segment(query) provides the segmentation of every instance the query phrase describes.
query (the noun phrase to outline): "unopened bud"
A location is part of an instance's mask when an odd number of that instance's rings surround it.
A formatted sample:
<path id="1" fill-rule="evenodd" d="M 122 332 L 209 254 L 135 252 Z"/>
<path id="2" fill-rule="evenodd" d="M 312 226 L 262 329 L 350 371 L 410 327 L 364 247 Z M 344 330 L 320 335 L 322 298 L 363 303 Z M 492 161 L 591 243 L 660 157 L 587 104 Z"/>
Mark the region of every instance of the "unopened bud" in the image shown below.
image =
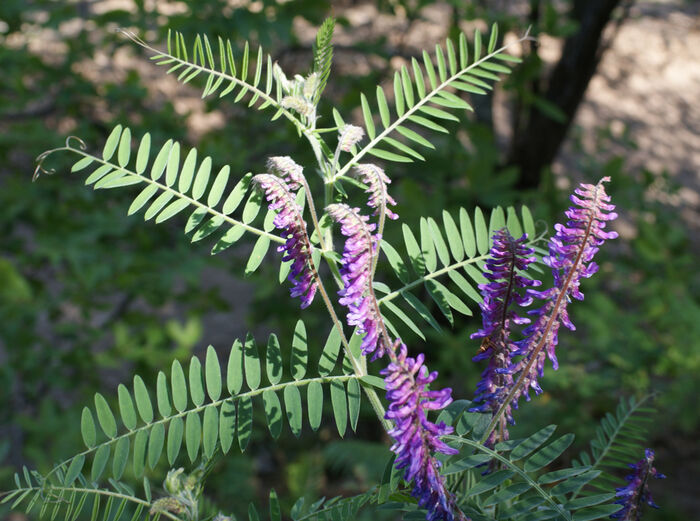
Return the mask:
<path id="1" fill-rule="evenodd" d="M 182 490 L 182 481 L 181 476 L 184 472 L 184 468 L 180 468 L 176 469 L 173 469 L 169 471 L 166 478 L 164 483 L 164 487 L 167 492 L 172 495 L 178 495 Z"/>
<path id="2" fill-rule="evenodd" d="M 287 78 L 285 74 L 276 62 L 273 67 L 273 74 L 279 83 L 282 89 L 285 93 L 289 93 L 292 89 L 292 83 Z"/>
<path id="3" fill-rule="evenodd" d="M 341 151 L 350 152 L 352 147 L 360 141 L 361 141 L 364 136 L 364 130 L 358 126 L 348 124 L 343 126 L 340 131 L 339 140 L 339 146 Z"/>
<path id="4" fill-rule="evenodd" d="M 297 96 L 285 96 L 281 101 L 281 106 L 284 108 L 293 110 L 304 116 L 310 115 L 314 111 L 314 106 L 301 97 Z"/>
<path id="5" fill-rule="evenodd" d="M 304 97 L 308 100 L 313 100 L 317 89 L 319 85 L 319 77 L 318 73 L 314 72 L 309 75 L 304 81 L 303 92 Z"/>
<path id="6" fill-rule="evenodd" d="M 154 515 L 160 512 L 169 512 L 173 514 L 183 514 L 186 510 L 185 505 L 177 499 L 173 497 L 165 497 L 157 500 L 153 503 L 150 509 L 150 514 Z"/>
<path id="7" fill-rule="evenodd" d="M 288 156 L 274 156 L 269 158 L 266 164 L 268 173 L 281 178 L 285 181 L 291 190 L 296 190 L 304 184 L 303 167 L 298 164 Z"/>

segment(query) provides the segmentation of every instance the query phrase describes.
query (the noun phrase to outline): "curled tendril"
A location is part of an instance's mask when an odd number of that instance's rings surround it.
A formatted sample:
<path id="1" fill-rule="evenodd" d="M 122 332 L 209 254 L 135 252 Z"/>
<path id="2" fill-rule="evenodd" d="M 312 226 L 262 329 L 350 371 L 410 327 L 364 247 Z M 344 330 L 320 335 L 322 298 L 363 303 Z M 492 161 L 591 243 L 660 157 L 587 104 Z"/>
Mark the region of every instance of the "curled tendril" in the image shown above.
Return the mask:
<path id="1" fill-rule="evenodd" d="M 65 144 L 66 148 L 76 148 L 71 146 L 71 140 L 74 140 L 78 142 L 78 148 L 81 150 L 86 150 L 87 146 L 84 141 L 80 138 L 76 136 L 71 135 L 66 138 Z"/>
<path id="2" fill-rule="evenodd" d="M 55 169 L 48 169 L 44 168 L 43 163 L 46 158 L 52 153 L 61 149 L 55 149 L 44 152 L 37 157 L 37 165 L 34 171 L 32 178 L 32 182 L 34 182 L 38 179 L 41 174 L 52 175 L 56 173 Z"/>
<path id="3" fill-rule="evenodd" d="M 87 146 L 83 140 L 76 136 L 67 136 L 64 147 L 52 149 L 41 153 L 36 159 L 37 164 L 32 177 L 32 182 L 35 182 L 41 174 L 48 175 L 52 175 L 56 173 L 55 169 L 48 169 L 44 167 L 45 160 L 52 154 L 59 151 L 68 150 L 86 150 Z M 72 141 L 77 142 L 77 146 L 72 145 Z"/>

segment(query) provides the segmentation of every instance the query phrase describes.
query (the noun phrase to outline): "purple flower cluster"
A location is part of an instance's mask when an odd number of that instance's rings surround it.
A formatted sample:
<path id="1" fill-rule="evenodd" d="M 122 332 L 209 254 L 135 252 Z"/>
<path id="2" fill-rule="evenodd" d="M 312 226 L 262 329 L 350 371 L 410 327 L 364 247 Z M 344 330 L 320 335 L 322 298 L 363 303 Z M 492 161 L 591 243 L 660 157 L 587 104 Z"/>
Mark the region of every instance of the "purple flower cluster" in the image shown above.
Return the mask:
<path id="1" fill-rule="evenodd" d="M 375 233 L 376 225 L 368 222 L 369 218 L 360 214 L 360 210 L 344 204 L 334 204 L 327 207 L 329 216 L 341 225 L 341 232 L 346 238 L 340 271 L 343 287 L 339 292 L 339 302 L 348 308 L 347 321 L 349 325 L 358 327 L 358 333 L 364 335 L 361 347 L 363 355 L 371 355 L 373 360 L 388 354 L 391 362 L 381 373 L 385 378 L 389 406 L 385 417 L 395 423 L 389 433 L 395 441 L 391 449 L 397 456 L 395 464 L 397 468 L 406 468 L 404 479 L 414 482 L 413 494 L 428 511 L 427 520 L 445 520 L 466 519 L 457 507 L 439 472 L 440 464 L 433 453 L 454 454 L 458 453 L 439 438 L 454 431 L 442 422 L 436 425 L 427 419 L 427 411 L 442 409 L 452 402 L 451 389 L 431 391 L 427 386 L 437 378 L 437 372 L 429 373 L 422 353 L 415 358 L 408 357 L 406 346 L 399 341 L 393 347 L 382 326 L 376 299 L 371 287 L 373 260 L 380 237 Z M 372 176 L 384 175 L 382 171 L 372 165 L 361 165 Z"/>
<path id="2" fill-rule="evenodd" d="M 390 403 L 385 417 L 395 422 L 394 426 L 388 433 L 396 440 L 391 449 L 396 455 L 395 464 L 397 468 L 406 468 L 404 478 L 408 481 L 414 480 L 412 495 L 418 499 L 420 505 L 428 510 L 427 520 L 441 520 L 454 521 L 455 513 L 463 519 L 439 472 L 440 462 L 435 459 L 434 452 L 450 455 L 459 453 L 440 440 L 441 436 L 452 433 L 453 429 L 442 422 L 435 424 L 427 419 L 426 411 L 443 409 L 452 402 L 450 388 L 432 391 L 427 390 L 428 385 L 436 379 L 438 372 L 429 372 L 424 363 L 424 355 L 420 354 L 415 358 L 408 357 L 406 346 L 398 341 L 398 353 L 395 349 L 390 352 L 391 363 L 380 373 L 385 377 L 387 397 Z"/>
<path id="3" fill-rule="evenodd" d="M 372 276 L 372 260 L 377 248 L 379 237 L 371 234 L 376 230 L 376 224 L 368 223 L 369 217 L 359 214 L 360 210 L 344 204 L 333 204 L 326 207 L 330 217 L 341 225 L 341 232 L 346 238 L 340 271 L 343 287 L 338 293 L 340 296 L 339 303 L 348 308 L 347 321 L 349 325 L 358 327 L 358 334 L 364 335 L 361 348 L 364 355 L 373 355 L 372 361 L 384 355 L 384 345 L 379 341 L 380 331 L 378 314 L 370 285 Z"/>
<path id="4" fill-rule="evenodd" d="M 609 203 L 610 197 L 606 194 L 603 183 L 609 181 L 610 177 L 605 177 L 595 185 L 581 184 L 569 198 L 575 204 L 564 213 L 568 218 L 566 225 L 555 224 L 556 234 L 549 240 L 549 255 L 543 258 L 543 262 L 552 268 L 555 286 L 545 291 L 528 290 L 529 295 L 546 301 L 539 309 L 528 312 L 538 318 L 523 332 L 526 338 L 518 343 L 518 355 L 525 356 L 514 369 L 526 371 L 525 384 L 518 391 L 528 399 L 530 387 L 538 394 L 542 392 L 537 380 L 543 374 L 545 357 L 549 357 L 555 370 L 559 367 L 555 353 L 560 323 L 571 330 L 575 328 L 568 315 L 567 306 L 571 297 L 582 301 L 584 297 L 579 288 L 581 278 L 588 278 L 598 271 L 598 265 L 592 260 L 605 240 L 617 238 L 617 233 L 613 231 L 605 232 L 606 222 L 616 218 L 617 214 L 613 212 L 615 206 Z"/>
<path id="5" fill-rule="evenodd" d="M 650 449 L 645 449 L 645 457 L 635 464 L 628 464 L 630 468 L 635 470 L 625 478 L 629 482 L 627 486 L 616 489 L 616 496 L 620 498 L 615 503 L 623 505 L 623 508 L 609 517 L 616 519 L 621 519 L 624 521 L 639 521 L 641 518 L 641 507 L 645 503 L 654 508 L 660 508 L 653 501 L 649 488 L 649 478 L 664 479 L 666 476 L 658 472 L 652 465 L 655 456 L 654 451 Z"/>
<path id="6" fill-rule="evenodd" d="M 522 290 L 541 285 L 540 281 L 527 278 L 521 274 L 536 260 L 533 254 L 535 250 L 524 245 L 527 239 L 526 233 L 518 239 L 513 238 L 505 227 L 494 234 L 489 259 L 486 263 L 487 271 L 483 274 L 490 282 L 478 286 L 484 298 L 481 304 L 483 327 L 473 334 L 471 338 L 483 338 L 482 345 L 473 361 L 489 360 L 487 368 L 483 371 L 481 380 L 477 386 L 477 394 L 474 400 L 477 405 L 472 411 L 496 413 L 514 384 L 512 369 L 512 358 L 519 349 L 511 337 L 511 324 L 519 325 L 529 323 L 529 319 L 521 316 L 513 310 L 512 304 L 527 308 L 532 302 L 532 297 Z M 512 407 L 517 407 L 517 400 L 507 406 L 502 417 L 500 428 L 503 441 L 508 439 L 507 423 L 513 424 Z M 487 446 L 494 446 L 496 439 L 495 429 L 487 442 Z"/>
<path id="7" fill-rule="evenodd" d="M 305 179 L 303 175 L 303 167 L 299 165 L 288 156 L 274 156 L 269 158 L 266 165 L 268 173 L 274 175 L 283 179 L 287 185 L 290 191 L 295 191 L 305 184 Z"/>
<path id="8" fill-rule="evenodd" d="M 279 211 L 272 222 L 276 228 L 282 231 L 282 236 L 286 241 L 283 246 L 278 247 L 278 251 L 285 253 L 283 261 L 293 261 L 287 278 L 293 284 L 290 293 L 292 297 L 300 297 L 302 310 L 310 305 L 318 288 L 318 284 L 311 258 L 311 248 L 306 229 L 306 224 L 302 216 L 302 209 L 296 202 L 288 184 L 283 178 L 268 174 L 260 174 L 253 177 L 253 181 L 262 188 L 269 203 L 269 209 Z"/>
<path id="9" fill-rule="evenodd" d="M 366 193 L 370 194 L 367 205 L 375 209 L 374 215 L 379 214 L 383 208 L 387 217 L 394 220 L 398 218 L 397 214 L 389 209 L 388 205 L 396 206 L 396 201 L 388 194 L 387 185 L 391 183 L 390 179 L 386 174 L 383 169 L 373 164 L 357 164 L 354 169 L 355 174 L 359 177 L 361 181 L 367 185 Z"/>

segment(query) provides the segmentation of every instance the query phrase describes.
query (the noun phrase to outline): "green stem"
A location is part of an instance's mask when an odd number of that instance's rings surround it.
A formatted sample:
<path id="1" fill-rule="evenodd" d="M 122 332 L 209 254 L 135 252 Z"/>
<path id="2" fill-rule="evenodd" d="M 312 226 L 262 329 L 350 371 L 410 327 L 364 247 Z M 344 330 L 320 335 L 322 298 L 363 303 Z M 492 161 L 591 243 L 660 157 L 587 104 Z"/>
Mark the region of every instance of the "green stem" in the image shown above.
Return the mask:
<path id="1" fill-rule="evenodd" d="M 359 378 L 368 374 L 362 360 L 358 360 L 351 351 L 341 323 L 335 311 L 331 300 L 326 290 L 319 272 L 312 259 L 310 259 L 320 294 L 335 328 L 339 332 L 344 351 L 351 363 L 353 370 Z M 391 429 L 391 423 L 384 418 L 385 410 L 375 389 L 367 385 L 361 385 L 379 421 L 386 430 Z M 304 134 L 311 146 L 321 171 L 324 175 L 324 181 L 330 174 L 319 142 L 321 138 L 313 133 L 313 128 L 305 129 Z M 305 190 L 310 211 L 317 233 L 321 248 L 327 252 L 312 197 L 307 183 L 305 182 Z M 325 206 L 330 204 L 333 194 L 333 186 L 324 182 L 324 192 Z M 333 244 L 330 227 L 325 244 L 331 249 Z M 325 262 L 330 262 L 327 258 Z"/>
<path id="2" fill-rule="evenodd" d="M 351 351 L 341 323 L 335 311 L 328 295 L 321 281 L 320 277 L 318 277 L 319 292 L 324 302 L 335 327 L 339 331 L 342 344 L 346 355 L 350 361 L 356 375 L 360 378 L 368 374 L 362 363 L 356 359 L 354 355 Z M 392 426 L 390 422 L 384 417 L 386 412 L 374 388 L 367 385 L 362 385 L 366 395 L 384 429 L 388 431 Z"/>

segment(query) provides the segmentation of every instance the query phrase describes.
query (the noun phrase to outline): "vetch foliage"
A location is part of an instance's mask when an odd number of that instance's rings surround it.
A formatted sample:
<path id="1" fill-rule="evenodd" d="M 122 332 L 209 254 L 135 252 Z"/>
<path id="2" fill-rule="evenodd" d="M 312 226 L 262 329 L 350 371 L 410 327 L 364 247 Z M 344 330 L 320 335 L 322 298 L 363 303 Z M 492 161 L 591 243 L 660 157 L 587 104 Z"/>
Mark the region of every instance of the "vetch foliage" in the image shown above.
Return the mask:
<path id="1" fill-rule="evenodd" d="M 363 395 L 393 443 L 382 481 L 353 497 L 297 501 L 286 515 L 296 521 L 316 519 L 355 519 L 360 508 L 382 508 L 412 519 L 448 520 L 585 521 L 614 516 L 630 520 L 641 511 L 629 502 L 651 501 L 645 478 L 655 474 L 649 450 L 625 488 L 613 472 L 622 460 L 636 461 L 649 413 L 647 399 L 622 401 L 615 414 L 604 417 L 590 450 L 564 469 L 559 459 L 573 442 L 571 433 L 552 438 L 557 426 L 549 425 L 522 439 L 509 439 L 507 428 L 520 396 L 538 387 L 546 355 L 553 361 L 559 323 L 573 329 L 567 309 L 570 298 L 584 298 L 578 286 L 597 271 L 592 257 L 615 232 L 603 228 L 615 215 L 602 182 L 577 187 L 566 225 L 557 225 L 546 254 L 538 243 L 546 239 L 547 229 L 538 232 L 529 208 L 462 209 L 400 225 L 402 242 L 390 243 L 384 230 L 399 218 L 397 202 L 390 193 L 391 163 L 424 159 L 417 147 L 432 147 L 429 131 L 446 132 L 455 110 L 472 110 L 468 97 L 486 94 L 517 61 L 499 41 L 496 25 L 485 40 L 477 30 L 470 40 L 464 32 L 394 72 L 393 91 L 360 95 L 361 125 L 346 122 L 337 109 L 332 111 L 333 127 L 318 127 L 332 116 L 317 110 L 332 70 L 334 20 L 329 19 L 319 28 L 309 73 L 289 78 L 271 56 L 245 42 L 240 53 L 232 41 L 198 35 L 189 46 L 181 33 L 169 33 L 166 51 L 157 50 L 132 33 L 123 32 L 183 83 L 204 79 L 203 97 L 218 94 L 259 109 L 271 108 L 273 122 L 283 116 L 310 146 L 317 163 L 302 166 L 289 157 L 275 155 L 243 174 L 173 140 L 155 144 L 148 133 L 135 140 L 129 128 L 116 124 L 100 152 L 91 153 L 81 139 L 68 137 L 65 146 L 40 155 L 35 176 L 53 172 L 45 167 L 48 156 L 62 151 L 78 156 L 70 172 L 86 174 L 85 183 L 97 190 L 129 189 L 135 196 L 127 212 L 161 224 L 188 210 L 184 229 L 194 243 L 214 236 L 212 255 L 250 238 L 253 244 L 244 273 L 259 270 L 272 243 L 283 253 L 278 280 L 287 280 L 302 309 L 320 300 L 329 317 L 329 332 L 315 370 L 309 368 L 308 338 L 317 336 L 298 320 L 291 345 L 283 345 L 273 333 L 262 351 L 251 334 L 234 342 L 224 357 L 210 346 L 203 361 L 194 356 L 184 368 L 177 360 L 151 383 L 138 376 L 117 387 L 114 398 L 98 394 L 81 415 L 80 430 L 86 448 L 43 475 L 24 468 L 1 500 L 12 507 L 73 521 L 89 510 L 92 520 L 159 518 L 186 521 L 212 518 L 216 512 L 205 512 L 206 478 L 217 458 L 226 458 L 235 444 L 242 453 L 251 442 L 255 416 L 263 420 L 273 441 L 288 429 L 294 436 L 313 435 L 329 413 L 341 437 L 358 426 Z M 425 325 L 440 329 L 437 312 L 454 325 L 454 312 L 471 315 L 480 308 L 484 325 L 471 336 L 484 340 L 476 360 L 490 360 L 473 402 L 453 398 L 451 388 L 438 388 L 439 374 L 427 370 L 426 356 L 400 340 L 414 336 L 425 340 Z M 155 497 L 149 477 L 167 462 L 161 497 Z M 544 301 L 529 328 L 516 328 L 529 322 L 522 311 L 536 298 Z M 269 491 L 269 519 L 280 520 L 283 515 L 276 491 Z M 549 290 L 536 291 L 545 264 L 553 271 L 554 283 Z M 378 281 L 378 263 L 388 264 L 391 281 Z M 131 477 L 142 479 L 143 494 L 122 481 Z M 257 506 L 249 505 L 248 519 L 261 519 Z"/>

